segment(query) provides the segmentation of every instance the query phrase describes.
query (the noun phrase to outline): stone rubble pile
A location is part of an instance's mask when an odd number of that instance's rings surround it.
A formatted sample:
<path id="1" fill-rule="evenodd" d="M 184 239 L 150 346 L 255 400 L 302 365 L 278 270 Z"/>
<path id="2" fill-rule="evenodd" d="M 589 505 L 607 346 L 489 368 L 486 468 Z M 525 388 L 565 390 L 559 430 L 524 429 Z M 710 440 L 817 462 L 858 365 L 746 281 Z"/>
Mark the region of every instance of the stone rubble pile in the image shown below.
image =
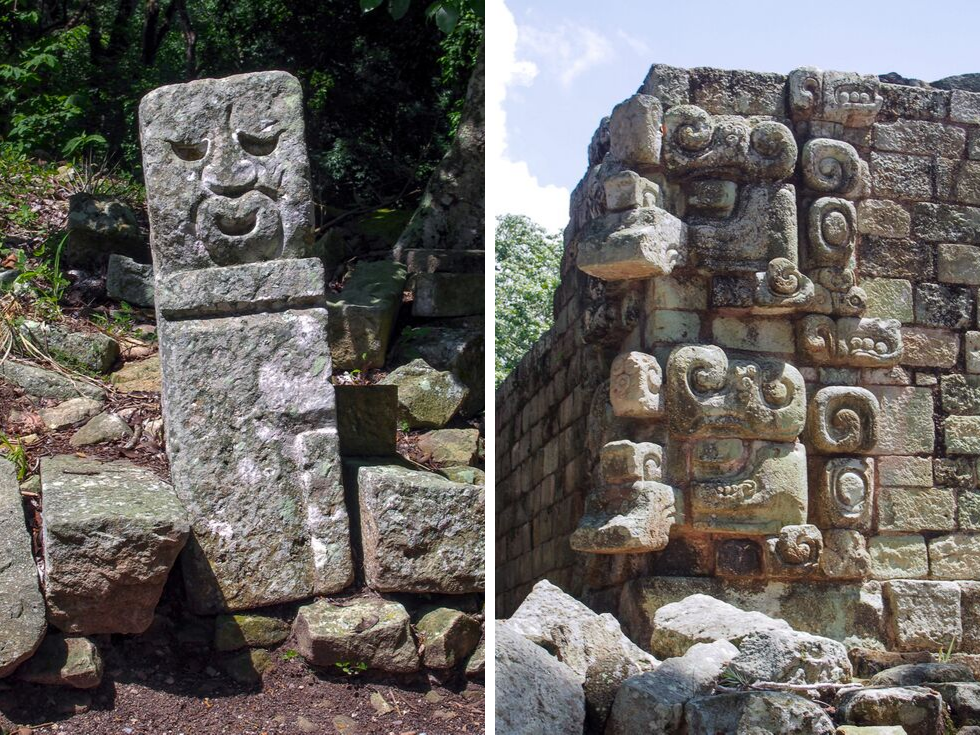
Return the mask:
<path id="1" fill-rule="evenodd" d="M 980 667 L 944 662 L 902 664 L 899 657 L 872 677 L 856 677 L 858 651 L 835 640 L 792 629 L 785 621 L 743 610 L 699 594 L 662 607 L 666 614 L 654 616 L 671 648 L 661 662 L 632 643 L 609 614 L 598 615 L 551 583 L 540 581 L 510 619 L 496 621 L 497 735 L 553 732 L 622 735 L 644 732 L 685 735 L 793 735 L 797 734 L 908 735 L 969 735 L 980 723 Z"/>

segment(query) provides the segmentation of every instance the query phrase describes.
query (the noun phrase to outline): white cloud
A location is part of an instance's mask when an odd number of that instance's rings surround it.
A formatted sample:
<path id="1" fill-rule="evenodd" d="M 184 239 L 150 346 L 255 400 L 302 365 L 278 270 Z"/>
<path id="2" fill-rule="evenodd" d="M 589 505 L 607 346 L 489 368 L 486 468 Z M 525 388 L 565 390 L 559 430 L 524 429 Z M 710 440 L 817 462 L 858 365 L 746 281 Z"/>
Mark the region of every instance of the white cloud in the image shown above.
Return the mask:
<path id="1" fill-rule="evenodd" d="M 517 59 L 518 29 L 514 18 L 502 0 L 491 0 L 487 9 L 488 17 L 494 20 L 487 35 L 487 88 L 486 92 L 487 172 L 487 207 L 492 218 L 504 214 L 523 214 L 550 230 L 561 230 L 567 222 L 569 192 L 567 188 L 551 185 L 542 185 L 531 172 L 526 162 L 512 160 L 507 151 L 506 117 L 504 104 L 509 87 L 530 86 L 539 72 L 539 66 L 526 59 Z"/>
<path id="2" fill-rule="evenodd" d="M 541 58 L 564 87 L 570 87 L 575 78 L 590 69 L 613 59 L 615 55 L 614 47 L 606 37 L 585 26 L 564 21 L 550 29 L 544 30 L 528 26 L 520 27 L 518 35 L 519 46 L 525 51 Z"/>
<path id="3" fill-rule="evenodd" d="M 652 49 L 646 42 L 631 35 L 621 29 L 617 30 L 617 36 L 630 47 L 635 54 L 644 58 L 649 58 L 653 53 Z"/>

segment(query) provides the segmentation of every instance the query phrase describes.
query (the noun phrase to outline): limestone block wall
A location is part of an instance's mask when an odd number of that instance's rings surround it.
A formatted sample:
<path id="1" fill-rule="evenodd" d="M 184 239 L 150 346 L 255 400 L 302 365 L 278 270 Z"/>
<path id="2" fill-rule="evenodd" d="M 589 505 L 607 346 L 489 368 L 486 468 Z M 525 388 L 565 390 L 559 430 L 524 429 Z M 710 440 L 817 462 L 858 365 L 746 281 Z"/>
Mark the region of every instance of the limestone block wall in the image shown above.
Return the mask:
<path id="1" fill-rule="evenodd" d="M 970 629 L 980 607 L 974 581 L 980 578 L 980 499 L 976 465 L 980 450 L 980 344 L 976 290 L 980 282 L 980 94 L 882 83 L 875 77 L 805 68 L 784 75 L 654 65 L 638 92 L 603 120 L 589 148 L 589 170 L 573 194 L 554 326 L 497 392 L 497 591 L 501 614 L 509 614 L 535 581 L 546 577 L 600 610 L 616 612 L 641 645 L 657 605 L 700 591 L 787 618 L 792 624 L 839 638 L 855 638 L 900 650 L 932 650 L 954 639 L 959 650 L 980 654 Z"/>

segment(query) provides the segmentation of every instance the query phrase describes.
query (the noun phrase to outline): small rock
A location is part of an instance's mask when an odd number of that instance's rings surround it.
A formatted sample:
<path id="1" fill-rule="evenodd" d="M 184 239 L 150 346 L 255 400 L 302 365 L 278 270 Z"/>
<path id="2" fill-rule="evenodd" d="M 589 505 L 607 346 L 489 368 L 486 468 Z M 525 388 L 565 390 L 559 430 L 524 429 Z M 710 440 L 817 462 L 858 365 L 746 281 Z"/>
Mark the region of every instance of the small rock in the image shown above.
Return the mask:
<path id="1" fill-rule="evenodd" d="M 416 359 L 407 365 L 397 368 L 386 376 L 379 384 L 398 385 L 399 417 L 406 422 L 409 428 L 440 428 L 446 425 L 459 409 L 468 393 L 468 389 L 451 372 L 439 372 L 420 359 Z"/>
<path id="2" fill-rule="evenodd" d="M 253 649 L 239 652 L 228 657 L 224 662 L 224 669 L 231 678 L 240 684 L 247 685 L 255 684 L 261 681 L 262 675 L 272 664 L 272 658 L 268 651 L 261 649 Z"/>
<path id="3" fill-rule="evenodd" d="M 969 668 L 963 664 L 951 663 L 918 663 L 897 666 L 889 668 L 874 675 L 867 684 L 871 686 L 883 687 L 908 686 L 915 686 L 927 683 L 956 682 L 975 682 L 975 677 Z"/>
<path id="4" fill-rule="evenodd" d="M 56 632 L 49 632 L 35 654 L 17 670 L 17 677 L 22 680 L 37 684 L 56 686 L 66 686 L 81 689 L 95 688 L 101 683 L 104 666 L 102 657 L 96 645 L 89 638 L 79 637 L 68 637 Z"/>
<path id="5" fill-rule="evenodd" d="M 364 598 L 343 606 L 322 599 L 299 609 L 294 625 L 298 651 L 312 665 L 331 668 L 338 664 L 366 664 L 368 668 L 395 673 L 417 671 L 419 667 L 419 656 L 412 633 L 408 614 L 401 604 L 380 599 Z"/>
<path id="6" fill-rule="evenodd" d="M 60 324 L 32 321 L 25 321 L 20 328 L 21 334 L 53 359 L 69 368 L 76 367 L 103 374 L 109 371 L 118 357 L 120 352 L 118 343 L 106 334 L 99 332 L 80 332 L 74 331 Z"/>
<path id="7" fill-rule="evenodd" d="M 465 672 L 468 677 L 477 677 L 482 676 L 485 672 L 485 636 L 482 634 L 480 640 L 476 648 L 466 663 Z"/>
<path id="8" fill-rule="evenodd" d="M 938 691 L 949 709 L 954 722 L 958 726 L 963 726 L 980 724 L 980 683 L 972 682 L 948 682 L 946 683 L 929 683 L 928 688 Z"/>
<path id="9" fill-rule="evenodd" d="M 348 716 L 342 715 L 338 715 L 333 718 L 332 722 L 338 733 L 346 734 L 349 733 L 355 733 L 357 728 L 357 722 Z"/>
<path id="10" fill-rule="evenodd" d="M 38 414 L 48 429 L 54 431 L 81 422 L 94 416 L 101 411 L 103 403 L 97 400 L 82 397 L 70 399 L 54 407 L 40 410 Z"/>
<path id="11" fill-rule="evenodd" d="M 144 360 L 126 363 L 121 369 L 113 373 L 110 377 L 110 382 L 122 393 L 137 392 L 161 392 L 161 367 L 159 354 Z"/>
<path id="12" fill-rule="evenodd" d="M 716 735 L 720 733 L 735 735 L 765 734 L 770 735 L 833 735 L 835 731 L 833 723 L 820 706 L 800 696 L 784 692 L 758 691 L 700 697 L 689 701 L 684 708 L 687 725 L 687 735 Z"/>
<path id="13" fill-rule="evenodd" d="M 435 469 L 437 473 L 454 482 L 481 485 L 485 485 L 485 475 L 484 471 L 478 468 L 466 466 L 452 466 Z"/>
<path id="14" fill-rule="evenodd" d="M 73 446 L 77 447 L 114 441 L 131 438 L 133 431 L 124 420 L 113 413 L 104 412 L 92 418 L 73 435 L 69 443 Z"/>
<path id="15" fill-rule="evenodd" d="M 0 377 L 19 387 L 32 396 L 57 399 L 63 401 L 81 396 L 98 400 L 105 400 L 105 392 L 100 388 L 80 379 L 72 379 L 62 374 L 41 368 L 31 364 L 16 362 L 8 358 L 0 363 Z"/>
<path id="16" fill-rule="evenodd" d="M 154 280 L 153 265 L 140 263 L 123 255 L 113 254 L 109 258 L 106 276 L 106 292 L 110 298 L 137 306 L 144 307 L 152 307 L 154 303 Z"/>
<path id="17" fill-rule="evenodd" d="M 944 735 L 945 704 L 937 692 L 925 687 L 886 687 L 863 689 L 845 693 L 840 697 L 837 707 L 839 721 L 846 724 L 861 725 L 900 725 L 905 728 L 907 735 Z"/>
<path id="18" fill-rule="evenodd" d="M 480 640 L 482 632 L 480 622 L 474 618 L 460 611 L 449 608 L 438 608 L 425 614 L 417 623 L 416 629 L 424 646 L 423 663 L 426 667 L 436 669 L 451 669 L 471 654 Z"/>
<path id="19" fill-rule="evenodd" d="M 428 460 L 439 464 L 458 465 L 468 465 L 474 461 L 477 455 L 479 448 L 480 435 L 478 429 L 443 429 L 428 432 L 420 436 L 418 442 L 418 449 Z"/>
<path id="20" fill-rule="evenodd" d="M 286 639 L 290 631 L 289 623 L 279 618 L 264 615 L 250 614 L 237 614 L 233 615 L 219 615 L 215 620 L 214 646 L 217 651 L 234 651 L 245 647 L 272 648 Z"/>
<path id="21" fill-rule="evenodd" d="M 296 719 L 296 727 L 303 732 L 310 733 L 320 732 L 320 727 L 304 716 L 301 716 Z"/>
<path id="22" fill-rule="evenodd" d="M 372 692 L 370 696 L 370 701 L 373 708 L 374 708 L 378 715 L 384 715 L 393 711 L 393 707 L 389 704 L 381 694 L 377 692 Z"/>
<path id="23" fill-rule="evenodd" d="M 867 727 L 847 725 L 837 727 L 836 735 L 907 735 L 905 729 L 900 726 L 873 726 Z"/>
<path id="24" fill-rule="evenodd" d="M 495 649 L 495 731 L 496 735 L 559 734 L 583 732 L 585 716 L 585 700 L 580 678 L 573 670 L 509 627 L 508 623 L 497 622 L 496 626 Z"/>

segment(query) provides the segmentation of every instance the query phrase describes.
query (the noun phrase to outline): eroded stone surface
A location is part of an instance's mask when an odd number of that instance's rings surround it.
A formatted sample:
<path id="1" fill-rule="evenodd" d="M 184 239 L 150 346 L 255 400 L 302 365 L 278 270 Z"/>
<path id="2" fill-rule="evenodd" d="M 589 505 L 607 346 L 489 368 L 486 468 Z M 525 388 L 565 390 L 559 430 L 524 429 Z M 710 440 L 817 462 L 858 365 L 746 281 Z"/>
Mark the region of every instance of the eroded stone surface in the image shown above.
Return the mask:
<path id="1" fill-rule="evenodd" d="M 821 707 L 807 699 L 787 692 L 743 692 L 694 698 L 685 707 L 685 718 L 688 724 L 687 732 L 691 735 L 713 735 L 717 733 L 772 733 L 776 735 L 789 735 L 793 733 L 810 733 L 814 735 L 832 735 L 835 731 L 833 723 Z"/>
<path id="2" fill-rule="evenodd" d="M 45 594 L 49 621 L 66 633 L 81 634 L 112 633 L 142 633 L 151 625 L 155 608 L 172 565 L 188 537 L 189 525 L 187 513 L 171 487 L 151 472 L 124 460 L 106 463 L 68 455 L 45 458 L 41 464 L 42 492 L 45 502 L 42 526 L 44 549 Z"/>

